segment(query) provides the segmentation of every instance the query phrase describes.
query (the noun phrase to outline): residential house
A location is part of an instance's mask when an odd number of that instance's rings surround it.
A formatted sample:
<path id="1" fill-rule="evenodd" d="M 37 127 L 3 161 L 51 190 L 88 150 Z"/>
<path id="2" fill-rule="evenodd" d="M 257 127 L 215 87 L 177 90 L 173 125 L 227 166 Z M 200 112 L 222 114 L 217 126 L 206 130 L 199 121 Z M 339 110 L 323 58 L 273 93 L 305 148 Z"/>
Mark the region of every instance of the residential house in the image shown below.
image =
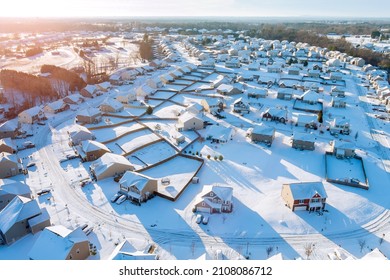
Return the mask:
<path id="1" fill-rule="evenodd" d="M 220 85 L 225 84 L 230 84 L 232 83 L 232 79 L 230 77 L 223 75 L 218 75 L 217 78 L 210 83 L 210 87 L 213 88 L 218 88 Z"/>
<path id="2" fill-rule="evenodd" d="M 84 97 L 89 98 L 93 98 L 102 95 L 102 91 L 95 85 L 87 85 L 86 87 L 80 90 L 80 94 Z"/>
<path id="3" fill-rule="evenodd" d="M 345 90 L 342 88 L 338 86 L 332 86 L 331 89 L 330 95 L 333 96 L 335 96 L 341 98 L 345 97 Z"/>
<path id="4" fill-rule="evenodd" d="M 312 104 L 310 105 L 317 104 L 319 102 L 319 98 L 320 98 L 319 94 L 313 90 L 308 90 L 304 92 L 299 98 L 303 103 Z"/>
<path id="5" fill-rule="evenodd" d="M 78 146 L 77 149 L 78 154 L 79 154 L 83 161 L 93 161 L 99 158 L 106 153 L 111 152 L 107 147 L 107 146 L 99 142 L 92 140 L 86 140 L 81 142 L 81 146 Z"/>
<path id="6" fill-rule="evenodd" d="M 291 100 L 293 96 L 294 92 L 295 91 L 291 88 L 279 88 L 277 92 L 277 99 L 287 100 Z"/>
<path id="7" fill-rule="evenodd" d="M 106 153 L 91 164 L 89 168 L 92 176 L 97 180 L 100 180 L 105 178 L 112 177 L 124 174 L 127 171 L 134 171 L 134 166 L 123 156 L 111 153 Z"/>
<path id="8" fill-rule="evenodd" d="M 69 229 L 62 225 L 58 225 L 54 226 L 49 226 L 43 229 L 43 230 L 35 242 L 28 254 L 29 260 L 86 260 L 90 255 L 90 243 L 87 236 L 81 228 L 79 227 L 73 230 Z"/>
<path id="9" fill-rule="evenodd" d="M 365 64 L 365 60 L 359 57 L 354 57 L 356 58 L 351 59 L 350 64 L 360 67 L 363 67 Z"/>
<path id="10" fill-rule="evenodd" d="M 101 111 L 97 108 L 93 108 L 92 107 L 85 109 L 77 113 L 76 120 L 76 122 L 88 124 L 95 124 L 99 123 L 102 119 Z"/>
<path id="11" fill-rule="evenodd" d="M 31 198 L 31 191 L 29 186 L 22 182 L 15 181 L 10 179 L 0 179 L 0 211 L 5 208 L 12 199 L 17 196 L 21 196 L 32 199 Z"/>
<path id="12" fill-rule="evenodd" d="M 296 125 L 302 127 L 308 128 L 317 129 L 318 125 L 318 116 L 315 114 L 305 114 L 299 113 L 301 114 L 297 114 L 296 121 Z"/>
<path id="13" fill-rule="evenodd" d="M 196 212 L 201 212 L 213 214 L 214 213 L 228 213 L 232 212 L 233 208 L 233 187 L 214 185 L 205 185 L 203 188 L 201 197 L 195 204 L 194 208 Z"/>
<path id="14" fill-rule="evenodd" d="M 144 97 L 149 96 L 154 95 L 155 91 L 156 93 L 156 89 L 152 88 L 146 84 L 143 85 L 139 87 L 135 90 L 137 96 L 141 97 L 142 98 L 146 98 Z"/>
<path id="15" fill-rule="evenodd" d="M 248 87 L 246 91 L 248 98 L 266 98 L 268 94 L 268 90 L 263 88 L 258 88 Z"/>
<path id="16" fill-rule="evenodd" d="M 333 97 L 335 98 L 332 98 L 331 102 L 331 106 L 335 108 L 346 108 L 346 100 L 341 98 Z"/>
<path id="17" fill-rule="evenodd" d="M 275 137 L 275 128 L 271 127 L 268 126 L 264 124 L 260 124 L 250 129 L 250 134 L 249 132 L 250 139 L 254 142 L 261 142 L 266 144 L 271 147 L 273 141 Z"/>
<path id="18" fill-rule="evenodd" d="M 159 79 L 161 78 L 157 76 L 146 80 L 146 84 L 150 87 L 154 89 L 157 89 L 163 87 L 163 83 L 161 79 Z"/>
<path id="19" fill-rule="evenodd" d="M 120 191 L 119 192 L 126 195 L 128 200 L 129 199 L 138 203 L 141 203 L 146 201 L 154 195 L 157 191 L 157 180 L 142 174 L 130 171 L 126 171 L 122 177 L 119 182 Z"/>
<path id="20" fill-rule="evenodd" d="M 2 138 L 4 139 L 0 139 L 0 153 L 5 152 L 11 154 L 15 154 L 17 151 L 17 147 L 13 141 L 12 142 L 11 138 Z"/>
<path id="21" fill-rule="evenodd" d="M 125 105 L 137 100 L 137 96 L 135 91 L 131 91 L 127 92 L 119 92 L 116 97 L 116 100 Z"/>
<path id="22" fill-rule="evenodd" d="M 138 249 L 133 245 L 131 244 L 129 240 L 126 240 L 118 244 L 114 250 L 108 258 L 108 260 L 119 260 L 123 261 L 136 260 L 144 261 L 145 260 L 158 260 L 158 255 L 152 252 L 151 251 L 152 246 L 146 246 L 148 247 L 142 249 Z"/>
<path id="23" fill-rule="evenodd" d="M 100 89 L 100 91 L 105 93 L 107 92 L 112 88 L 112 84 L 111 86 L 110 82 L 101 82 L 103 83 L 96 84 L 96 85 L 99 91 Z"/>
<path id="24" fill-rule="evenodd" d="M 355 146 L 353 143 L 336 139 L 331 142 L 331 150 L 332 154 L 336 156 L 338 158 L 347 158 L 354 157 L 355 155 Z"/>
<path id="25" fill-rule="evenodd" d="M 315 150 L 315 138 L 313 134 L 309 133 L 301 133 L 295 132 L 292 137 L 292 148 L 298 149 L 301 150 Z"/>
<path id="26" fill-rule="evenodd" d="M 219 112 L 223 111 L 226 106 L 225 102 L 221 99 L 210 98 L 208 99 L 203 99 L 201 100 L 201 104 L 206 112 L 212 113 L 213 112 Z"/>
<path id="27" fill-rule="evenodd" d="M 288 68 L 287 71 L 288 75 L 300 75 L 300 69 L 297 67 L 292 66 Z"/>
<path id="28" fill-rule="evenodd" d="M 187 112 L 186 112 L 178 117 L 177 129 L 178 131 L 193 130 L 199 130 L 204 128 L 204 123 L 202 119 L 191 113 Z"/>
<path id="29" fill-rule="evenodd" d="M 69 95 L 63 98 L 63 100 L 66 104 L 73 105 L 77 105 L 82 103 L 86 100 L 78 93 L 74 93 L 76 94 Z"/>
<path id="30" fill-rule="evenodd" d="M 69 136 L 69 141 L 70 146 L 74 146 L 78 145 L 83 141 L 89 140 L 93 140 L 96 138 L 95 137 L 89 129 L 85 127 L 80 125 L 74 124 L 69 128 L 67 132 Z"/>
<path id="31" fill-rule="evenodd" d="M 225 84 L 220 84 L 216 89 L 216 91 L 220 94 L 225 95 L 229 95 L 240 94 L 243 92 L 242 88 L 238 87 L 237 85 Z"/>
<path id="32" fill-rule="evenodd" d="M 101 112 L 110 113 L 115 113 L 123 111 L 124 107 L 122 103 L 110 97 L 107 97 L 99 106 L 99 108 Z"/>
<path id="33" fill-rule="evenodd" d="M 5 122 L 0 124 L 0 139 L 7 138 L 14 138 L 18 135 L 19 131 L 19 125 L 16 119 L 14 120 L 9 120 Z"/>
<path id="34" fill-rule="evenodd" d="M 23 172 L 23 167 L 16 155 L 4 152 L 3 152 L 1 153 L 0 154 L 0 179 L 11 177 L 19 174 Z"/>
<path id="35" fill-rule="evenodd" d="M 237 99 L 233 102 L 233 112 L 240 113 L 238 114 L 250 113 L 250 107 L 247 101 L 242 98 L 244 97 L 241 97 Z"/>
<path id="36" fill-rule="evenodd" d="M 307 76 L 310 78 L 314 78 L 316 79 L 320 78 L 321 71 L 316 69 L 317 70 L 313 69 L 309 69 L 311 70 L 308 70 Z"/>
<path id="37" fill-rule="evenodd" d="M 159 77 L 163 84 L 166 84 L 171 83 L 175 81 L 175 78 L 167 73 L 165 74 L 159 76 Z"/>
<path id="38" fill-rule="evenodd" d="M 186 107 L 185 111 L 186 111 L 195 115 L 197 115 L 203 112 L 204 110 L 203 106 L 200 104 L 195 102 L 193 103 L 192 103 Z"/>
<path id="39" fill-rule="evenodd" d="M 56 114 L 70 109 L 70 105 L 65 102 L 61 99 L 47 104 L 46 104 L 43 109 L 45 113 Z"/>
<path id="40" fill-rule="evenodd" d="M 345 117 L 336 117 L 331 121 L 329 130 L 331 135 L 335 135 L 340 134 L 349 135 L 351 130 L 350 127 L 350 123 L 349 119 L 345 119 Z"/>
<path id="41" fill-rule="evenodd" d="M 18 114 L 18 119 L 19 123 L 32 124 L 42 120 L 45 118 L 44 113 L 40 106 L 36 106 L 22 112 Z"/>
<path id="42" fill-rule="evenodd" d="M 331 72 L 330 75 L 330 79 L 332 80 L 339 81 L 343 80 L 343 74 L 340 72 Z"/>
<path id="43" fill-rule="evenodd" d="M 326 204 L 327 194 L 323 185 L 322 182 L 300 182 L 302 183 L 297 183 L 283 184 L 282 189 L 281 195 L 287 207 L 288 207 L 293 211 L 301 209 L 308 211 L 315 211 L 324 210 Z"/>
<path id="44" fill-rule="evenodd" d="M 280 73 L 282 72 L 282 68 L 280 64 L 272 64 L 273 65 L 269 65 L 267 68 L 267 72 L 270 73 Z"/>
<path id="45" fill-rule="evenodd" d="M 47 208 L 40 208 L 36 200 L 32 200 L 22 196 L 15 196 L 0 213 L 0 240 L 0 244 L 2 242 L 8 245 L 13 243 L 28 234 L 31 233 L 35 234 L 46 227 L 51 225 L 50 221 L 50 217 L 46 209 Z"/>
<path id="46" fill-rule="evenodd" d="M 225 62 L 225 67 L 228 68 L 240 68 L 241 66 L 240 60 L 237 58 L 231 58 Z"/>
<path id="47" fill-rule="evenodd" d="M 264 119 L 267 121 L 274 121 L 282 123 L 286 123 L 287 121 L 287 110 L 280 108 L 271 107 L 271 108 L 266 109 L 262 115 L 262 119 Z"/>
<path id="48" fill-rule="evenodd" d="M 233 131 L 232 127 L 226 127 L 222 125 L 216 124 L 218 125 L 212 125 L 207 127 L 205 134 L 206 136 L 206 140 L 210 140 L 212 144 L 213 143 L 226 143 L 230 140 L 232 140 L 233 135 Z"/>

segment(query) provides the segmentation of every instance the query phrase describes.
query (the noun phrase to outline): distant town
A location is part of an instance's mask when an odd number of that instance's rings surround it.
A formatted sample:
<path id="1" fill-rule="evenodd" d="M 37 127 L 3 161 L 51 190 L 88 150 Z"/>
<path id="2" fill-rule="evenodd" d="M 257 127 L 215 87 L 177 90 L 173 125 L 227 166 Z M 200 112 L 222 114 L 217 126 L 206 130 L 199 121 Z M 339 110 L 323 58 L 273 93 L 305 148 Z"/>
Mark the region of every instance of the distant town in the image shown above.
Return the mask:
<path id="1" fill-rule="evenodd" d="M 221 260 L 296 260 L 300 259 L 329 260 L 388 259 L 390 255 L 390 188 L 390 90 L 388 69 L 390 65 L 390 28 L 373 24 L 363 31 L 358 24 L 321 23 L 321 32 L 293 29 L 307 24 L 294 23 L 290 30 L 282 24 L 266 23 L 255 29 L 252 23 L 178 22 L 169 27 L 169 22 L 122 21 L 85 22 L 68 31 L 8 31 L 0 35 L 0 259 L 19 260 Z"/>

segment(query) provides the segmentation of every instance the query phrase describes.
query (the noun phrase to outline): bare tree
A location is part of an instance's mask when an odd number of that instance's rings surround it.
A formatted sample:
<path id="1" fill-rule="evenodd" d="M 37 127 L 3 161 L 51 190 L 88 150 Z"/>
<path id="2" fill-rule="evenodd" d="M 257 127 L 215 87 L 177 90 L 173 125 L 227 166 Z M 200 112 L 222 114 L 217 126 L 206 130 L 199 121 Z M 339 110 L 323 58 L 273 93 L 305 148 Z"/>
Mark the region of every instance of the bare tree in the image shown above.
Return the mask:
<path id="1" fill-rule="evenodd" d="M 361 254 L 363 250 L 366 245 L 366 240 L 364 239 L 359 239 L 358 242 L 360 249 Z"/>
<path id="2" fill-rule="evenodd" d="M 267 257 L 269 257 L 273 251 L 274 249 L 274 247 L 272 246 L 268 246 L 266 249 Z"/>
<path id="3" fill-rule="evenodd" d="M 314 243 L 306 243 L 304 246 L 305 252 L 305 254 L 307 258 L 308 260 L 312 254 L 314 250 L 314 245 L 315 247 Z"/>

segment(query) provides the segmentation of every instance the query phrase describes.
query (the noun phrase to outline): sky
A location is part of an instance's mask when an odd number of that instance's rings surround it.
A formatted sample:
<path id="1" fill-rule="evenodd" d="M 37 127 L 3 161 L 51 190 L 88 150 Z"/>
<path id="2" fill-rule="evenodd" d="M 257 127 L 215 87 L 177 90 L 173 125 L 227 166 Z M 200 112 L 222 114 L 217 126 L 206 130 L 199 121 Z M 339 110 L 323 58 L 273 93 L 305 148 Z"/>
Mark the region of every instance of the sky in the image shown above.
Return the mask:
<path id="1" fill-rule="evenodd" d="M 275 0 L 271 1 L 267 0 L 149 0 L 33 0 L 19 0 L 15 1 L 7 0 L 1 0 L 0 17 L 111 17 L 116 16 L 120 17 L 149 16 L 233 16 L 243 17 L 247 16 L 266 17 L 371 17 L 390 18 L 390 1 L 386 0 L 319 0 L 315 1 L 309 0 Z"/>

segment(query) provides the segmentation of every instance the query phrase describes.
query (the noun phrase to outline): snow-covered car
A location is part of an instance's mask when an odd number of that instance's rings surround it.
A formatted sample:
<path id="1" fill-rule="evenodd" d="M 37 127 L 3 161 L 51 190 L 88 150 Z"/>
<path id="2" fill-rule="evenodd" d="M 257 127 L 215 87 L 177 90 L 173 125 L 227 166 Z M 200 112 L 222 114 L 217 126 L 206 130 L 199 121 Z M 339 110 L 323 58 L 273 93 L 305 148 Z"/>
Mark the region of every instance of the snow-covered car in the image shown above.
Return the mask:
<path id="1" fill-rule="evenodd" d="M 202 220 L 202 224 L 206 225 L 207 223 L 208 225 L 209 220 L 209 216 L 204 216 Z"/>
<path id="2" fill-rule="evenodd" d="M 113 203 L 117 201 L 121 195 L 120 193 L 116 193 L 111 197 L 110 201 Z"/>
<path id="3" fill-rule="evenodd" d="M 196 217 L 196 220 L 195 220 L 197 224 L 200 224 L 202 222 L 203 216 L 200 214 L 199 213 Z"/>
<path id="4" fill-rule="evenodd" d="M 116 204 L 118 205 L 122 203 L 127 199 L 126 195 L 122 195 L 117 199 Z"/>
<path id="5" fill-rule="evenodd" d="M 42 190 L 37 192 L 37 195 L 40 196 L 51 192 L 51 190 L 49 189 L 42 189 Z"/>

